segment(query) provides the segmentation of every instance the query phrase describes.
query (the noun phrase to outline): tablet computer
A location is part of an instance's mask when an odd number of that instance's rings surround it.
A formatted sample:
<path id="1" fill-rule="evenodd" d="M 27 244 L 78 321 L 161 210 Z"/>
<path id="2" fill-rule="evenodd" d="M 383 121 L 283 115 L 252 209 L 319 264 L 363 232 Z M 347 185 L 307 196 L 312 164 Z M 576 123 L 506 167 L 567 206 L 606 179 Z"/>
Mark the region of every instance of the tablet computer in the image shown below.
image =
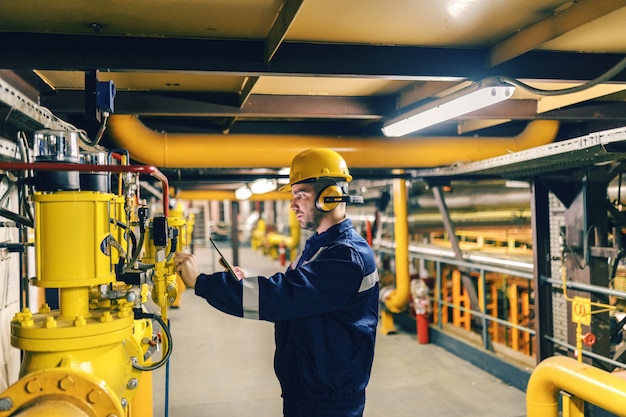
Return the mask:
<path id="1" fill-rule="evenodd" d="M 235 279 L 239 281 L 239 279 L 231 266 L 221 252 L 216 244 L 212 239 L 213 238 L 209 238 L 210 241 L 220 257 L 220 264 L 226 268 Z"/>

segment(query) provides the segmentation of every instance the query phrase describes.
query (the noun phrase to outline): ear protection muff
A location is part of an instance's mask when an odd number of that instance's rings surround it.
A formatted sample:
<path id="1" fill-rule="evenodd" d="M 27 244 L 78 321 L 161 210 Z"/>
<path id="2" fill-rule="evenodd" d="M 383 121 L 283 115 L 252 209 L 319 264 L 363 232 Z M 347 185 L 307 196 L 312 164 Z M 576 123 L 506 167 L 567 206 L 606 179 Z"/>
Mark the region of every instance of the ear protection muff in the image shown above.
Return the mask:
<path id="1" fill-rule="evenodd" d="M 340 203 L 344 202 L 350 204 L 363 204 L 363 196 L 352 196 L 345 194 L 343 190 L 337 185 L 328 185 L 318 192 L 316 199 L 316 208 L 323 212 L 329 212 L 335 209 Z"/>
<path id="2" fill-rule="evenodd" d="M 325 187 L 317 194 L 316 199 L 316 208 L 323 212 L 329 212 L 333 210 L 343 201 L 344 195 L 343 191 L 336 185 L 330 185 Z"/>

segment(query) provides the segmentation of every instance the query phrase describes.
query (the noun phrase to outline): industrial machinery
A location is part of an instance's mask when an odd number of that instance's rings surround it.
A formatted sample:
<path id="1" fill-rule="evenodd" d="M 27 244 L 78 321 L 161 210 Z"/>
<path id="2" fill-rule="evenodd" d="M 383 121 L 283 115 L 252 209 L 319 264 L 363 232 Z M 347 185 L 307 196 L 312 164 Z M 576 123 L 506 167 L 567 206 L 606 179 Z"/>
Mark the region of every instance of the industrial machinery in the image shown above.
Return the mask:
<path id="1" fill-rule="evenodd" d="M 127 165 L 131 157 L 123 150 L 80 154 L 77 132 L 46 130 L 36 132 L 34 140 L 35 162 L 2 162 L 0 169 L 16 173 L 26 184 L 33 218 L 36 273 L 30 284 L 45 290 L 46 299 L 36 312 L 24 306 L 11 322 L 11 344 L 22 351 L 20 378 L 0 395 L 0 416 L 42 416 L 95 417 L 152 416 L 152 384 L 150 372 L 167 364 L 173 345 L 166 312 L 178 297 L 178 285 L 172 257 L 190 237 L 183 211 L 179 209 L 170 217 L 167 180 L 155 167 Z M 145 173 L 161 180 L 163 191 L 163 209 L 153 209 L 141 198 L 139 177 Z"/>

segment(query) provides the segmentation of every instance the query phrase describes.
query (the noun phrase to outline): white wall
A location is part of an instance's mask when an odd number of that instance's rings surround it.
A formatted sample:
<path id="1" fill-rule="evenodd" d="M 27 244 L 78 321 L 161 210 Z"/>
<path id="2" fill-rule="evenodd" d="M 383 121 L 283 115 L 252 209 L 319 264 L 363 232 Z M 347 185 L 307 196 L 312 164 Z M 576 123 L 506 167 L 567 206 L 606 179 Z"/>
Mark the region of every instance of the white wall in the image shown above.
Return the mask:
<path id="1" fill-rule="evenodd" d="M 0 373 L 0 392 L 4 391 L 8 386 L 17 381 L 20 363 L 20 351 L 10 345 L 10 323 L 15 314 L 20 311 L 20 260 L 21 254 L 17 252 L 11 252 L 5 248 L 0 248 L 0 255 Z M 0 216 L 0 243 L 19 243 L 19 229 L 11 225 L 12 221 Z M 11 192 L 9 196 L 3 201 L 2 208 L 14 213 L 18 212 L 17 192 Z M 0 195 L 4 195 L 8 189 L 5 178 L 0 185 Z"/>

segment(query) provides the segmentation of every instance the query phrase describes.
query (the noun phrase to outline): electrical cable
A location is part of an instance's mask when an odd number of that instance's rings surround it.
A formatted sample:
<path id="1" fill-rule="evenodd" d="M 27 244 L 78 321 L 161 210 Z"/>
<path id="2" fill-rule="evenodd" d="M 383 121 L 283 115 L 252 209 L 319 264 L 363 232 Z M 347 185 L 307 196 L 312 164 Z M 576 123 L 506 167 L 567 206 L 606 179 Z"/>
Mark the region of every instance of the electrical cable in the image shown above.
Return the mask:
<path id="1" fill-rule="evenodd" d="M 85 135 L 85 137 L 81 137 L 81 140 L 89 146 L 93 147 L 97 146 L 102 138 L 107 126 L 107 121 L 109 117 L 110 113 L 108 112 L 102 112 L 103 118 L 101 125 L 98 131 L 94 140 L 89 142 L 89 138 Z"/>
<path id="2" fill-rule="evenodd" d="M 142 221 L 139 225 L 140 227 L 140 233 L 139 242 L 137 246 L 136 245 L 136 250 L 132 256 L 132 258 L 128 263 L 124 269 L 125 273 L 126 272 L 132 269 L 137 261 L 141 253 L 141 250 L 143 247 L 145 239 L 145 228 Z"/>
<path id="3" fill-rule="evenodd" d="M 22 191 L 20 192 L 22 209 L 26 215 L 30 220 L 31 223 L 34 223 L 33 207 L 28 197 L 35 194 L 35 188 L 29 178 L 34 178 L 34 170 L 26 170 L 23 174 L 23 178 Z M 29 147 L 27 138 L 25 132 L 21 131 L 18 134 L 18 144 L 21 160 L 27 163 L 32 163 L 32 158 Z"/>
<path id="4" fill-rule="evenodd" d="M 626 68 L 626 57 L 625 57 L 613 67 L 598 77 L 578 86 L 561 89 L 553 90 L 538 89 L 511 77 L 505 76 L 498 76 L 497 78 L 501 81 L 520 87 L 532 93 L 544 96 L 553 96 L 569 94 L 583 91 L 608 80 L 612 78 L 621 72 Z"/>

